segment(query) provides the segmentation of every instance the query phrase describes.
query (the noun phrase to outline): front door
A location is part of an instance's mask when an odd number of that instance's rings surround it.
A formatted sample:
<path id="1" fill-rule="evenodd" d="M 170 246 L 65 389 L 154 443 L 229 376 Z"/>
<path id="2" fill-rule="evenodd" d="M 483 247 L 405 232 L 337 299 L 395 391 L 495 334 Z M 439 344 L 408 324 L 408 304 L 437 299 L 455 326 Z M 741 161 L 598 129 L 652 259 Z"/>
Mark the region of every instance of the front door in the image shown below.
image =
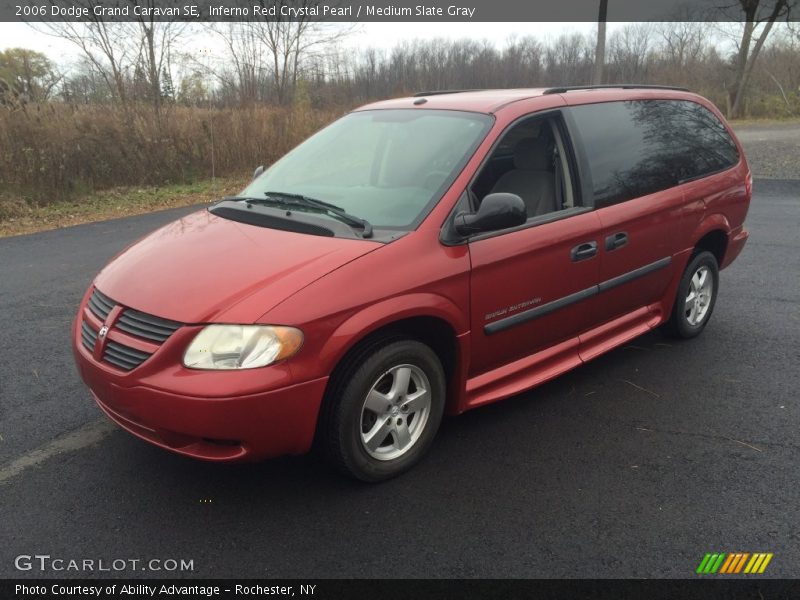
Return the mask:
<path id="1" fill-rule="evenodd" d="M 471 262 L 471 313 L 472 351 L 470 373 L 473 402 L 483 379 L 490 385 L 519 385 L 524 378 L 529 385 L 538 370 L 574 366 L 578 358 L 576 336 L 594 323 L 591 299 L 596 292 L 599 273 L 600 221 L 590 206 L 585 206 L 574 182 L 577 170 L 561 113 L 556 112 L 520 120 L 504 134 L 471 187 L 472 196 L 479 200 L 492 193 L 511 193 L 521 197 L 529 217 L 524 225 L 513 229 L 475 237 L 469 243 Z M 484 395 L 498 396 L 496 389 Z"/>
<path id="2" fill-rule="evenodd" d="M 600 224 L 596 212 L 572 209 L 563 213 L 560 219 L 469 243 L 472 264 L 471 295 L 472 354 L 470 376 L 474 376 L 540 352 L 542 363 L 566 360 L 577 365 L 577 335 L 591 326 L 594 320 L 591 299 L 595 293 L 599 275 Z M 536 371 L 537 366 L 533 363 L 527 363 L 518 370 Z M 563 342 L 568 342 L 559 348 L 552 348 Z"/>

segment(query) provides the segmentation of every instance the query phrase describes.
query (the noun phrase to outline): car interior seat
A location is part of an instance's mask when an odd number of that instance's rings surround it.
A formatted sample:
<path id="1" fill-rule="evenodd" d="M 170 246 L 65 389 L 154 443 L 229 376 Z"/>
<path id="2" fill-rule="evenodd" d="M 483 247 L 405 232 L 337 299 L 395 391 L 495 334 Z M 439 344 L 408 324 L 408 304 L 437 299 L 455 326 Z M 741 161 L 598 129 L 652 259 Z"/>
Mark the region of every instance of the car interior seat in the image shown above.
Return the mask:
<path id="1" fill-rule="evenodd" d="M 556 175 L 552 169 L 553 163 L 553 154 L 552 141 L 541 137 L 535 138 L 523 138 L 515 145 L 513 158 L 514 168 L 502 175 L 492 188 L 490 193 L 502 192 L 516 194 L 524 201 L 528 218 L 558 210 L 555 179 Z"/>

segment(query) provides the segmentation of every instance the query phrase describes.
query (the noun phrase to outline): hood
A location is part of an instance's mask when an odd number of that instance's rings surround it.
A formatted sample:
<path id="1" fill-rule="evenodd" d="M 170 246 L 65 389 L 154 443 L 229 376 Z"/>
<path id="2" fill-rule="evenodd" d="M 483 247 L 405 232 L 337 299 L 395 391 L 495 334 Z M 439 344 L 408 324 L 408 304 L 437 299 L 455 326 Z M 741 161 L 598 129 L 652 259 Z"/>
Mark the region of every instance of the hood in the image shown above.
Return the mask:
<path id="1" fill-rule="evenodd" d="M 95 282 L 100 291 L 123 305 L 164 318 L 187 323 L 221 322 L 250 323 L 293 294 L 326 274 L 382 245 L 376 242 L 310 235 L 271 229 L 240 223 L 215 216 L 204 209 L 168 224 L 139 241 L 121 253 L 100 272 Z"/>

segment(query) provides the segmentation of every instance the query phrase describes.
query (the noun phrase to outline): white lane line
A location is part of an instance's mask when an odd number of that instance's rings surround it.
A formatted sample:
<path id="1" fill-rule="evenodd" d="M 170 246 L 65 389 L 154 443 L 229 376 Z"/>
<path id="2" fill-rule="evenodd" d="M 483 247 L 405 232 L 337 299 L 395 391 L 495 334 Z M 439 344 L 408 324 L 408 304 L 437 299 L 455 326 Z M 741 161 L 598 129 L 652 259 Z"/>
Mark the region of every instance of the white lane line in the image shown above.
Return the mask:
<path id="1" fill-rule="evenodd" d="M 37 465 L 55 456 L 87 447 L 97 443 L 110 433 L 118 428 L 105 417 L 86 424 L 76 429 L 61 435 L 49 442 L 23 455 L 0 467 L 0 485 L 29 468 Z"/>

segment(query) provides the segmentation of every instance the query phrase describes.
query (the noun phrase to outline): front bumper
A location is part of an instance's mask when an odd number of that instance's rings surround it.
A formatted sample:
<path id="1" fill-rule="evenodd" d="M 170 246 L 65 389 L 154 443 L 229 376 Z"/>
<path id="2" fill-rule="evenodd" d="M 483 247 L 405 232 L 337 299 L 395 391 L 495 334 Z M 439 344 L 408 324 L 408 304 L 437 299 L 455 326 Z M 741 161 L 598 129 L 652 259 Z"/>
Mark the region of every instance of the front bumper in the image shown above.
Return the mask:
<path id="1" fill-rule="evenodd" d="M 98 359 L 81 344 L 80 324 L 85 311 L 83 303 L 72 330 L 73 351 L 79 372 L 98 405 L 109 418 L 133 435 L 170 451 L 204 460 L 233 462 L 257 460 L 288 454 L 302 454 L 309 450 L 313 441 L 319 409 L 328 379 L 324 377 L 294 384 L 288 366 L 284 364 L 239 372 L 197 371 L 180 367 L 180 356 L 186 341 L 195 335 L 195 331 L 176 332 L 152 357 L 130 372 L 123 372 Z"/>
<path id="2" fill-rule="evenodd" d="M 314 435 L 318 405 L 313 399 L 322 397 L 327 382 L 325 378 L 254 396 L 209 399 L 182 396 L 140 387 L 124 389 L 111 385 L 99 394 L 90 383 L 91 395 L 106 415 L 119 426 L 136 436 L 153 444 L 176 453 L 204 460 L 223 462 L 237 462 L 264 459 L 287 454 L 302 454 L 310 449 Z"/>

